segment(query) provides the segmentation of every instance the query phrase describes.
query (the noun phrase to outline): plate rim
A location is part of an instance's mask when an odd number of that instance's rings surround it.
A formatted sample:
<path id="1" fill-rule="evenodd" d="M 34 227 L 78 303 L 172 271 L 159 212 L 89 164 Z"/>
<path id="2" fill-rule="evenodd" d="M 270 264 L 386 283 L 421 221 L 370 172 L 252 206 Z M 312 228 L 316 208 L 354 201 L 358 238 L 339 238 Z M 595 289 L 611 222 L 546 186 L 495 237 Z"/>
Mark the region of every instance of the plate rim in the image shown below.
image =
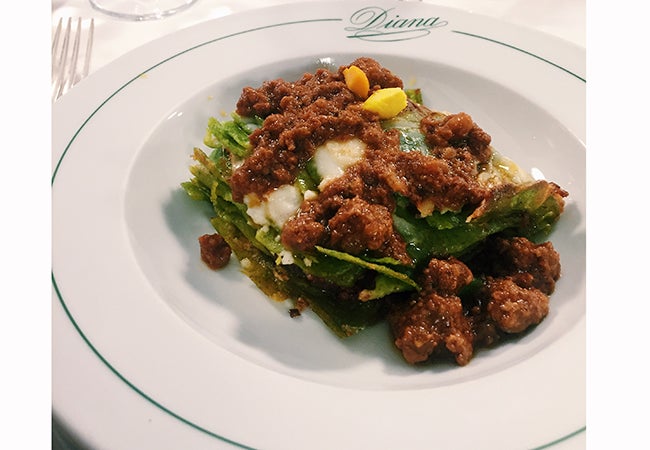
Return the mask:
<path id="1" fill-rule="evenodd" d="M 51 275 L 54 300 L 58 300 L 68 319 L 80 337 L 102 363 L 131 389 L 157 408 L 200 431 L 208 434 L 228 444 L 246 448 L 251 448 L 221 435 L 214 433 L 188 421 L 157 402 L 119 373 L 102 355 L 90 341 L 75 320 L 68 308 L 58 286 L 54 268 L 52 268 Z M 73 144 L 77 136 L 81 131 L 100 109 L 124 88 L 132 83 L 144 73 L 180 55 L 215 41 L 215 40 L 205 42 L 175 54 L 151 67 L 127 81 L 118 88 L 85 118 L 67 143 L 61 155 L 57 159 L 52 172 L 51 185 L 53 189 L 60 166 L 65 158 L 69 149 Z M 504 46 L 532 57 L 553 66 L 586 84 L 586 78 L 548 59 L 503 41 L 469 33 L 462 33 L 480 39 L 484 39 L 495 44 Z M 585 426 L 538 448 L 546 448 L 567 440 L 585 431 L 586 426 Z M 264 10 L 274 9 L 278 10 L 295 8 L 299 5 L 311 8 L 318 4 L 343 3 L 341 2 L 319 2 L 309 4 L 281 5 L 264 8 Z M 130 52 L 131 56 L 152 47 L 162 40 L 159 39 Z M 231 19 L 235 16 L 246 16 L 252 14 L 260 14 L 262 9 L 233 14 L 226 18 Z M 121 59 L 101 69 L 102 73 L 108 73 L 122 61 Z M 483 16 L 478 16 L 483 20 L 489 20 L 495 23 L 506 24 L 507 27 L 517 27 L 511 24 Z M 188 33 L 195 27 L 204 26 L 204 22 L 176 33 Z M 455 10 L 457 14 L 477 16 L 465 11 Z M 527 29 L 526 33 L 540 35 L 544 33 Z M 421 7 L 435 7 L 437 6 L 423 3 Z M 218 18 L 207 22 L 219 22 L 225 18 Z M 453 8 L 443 7 L 437 7 L 443 10 L 453 10 Z M 55 116 L 58 109 L 56 104 L 53 110 Z M 272 25 L 277 26 L 286 25 L 295 22 Z M 87 85 L 91 86 L 92 81 L 87 81 Z M 239 34 L 253 30 L 243 30 Z M 63 97 L 65 102 L 73 102 Z M 394 2 L 382 2 L 392 4 Z M 91 76 L 90 80 L 96 79 Z"/>

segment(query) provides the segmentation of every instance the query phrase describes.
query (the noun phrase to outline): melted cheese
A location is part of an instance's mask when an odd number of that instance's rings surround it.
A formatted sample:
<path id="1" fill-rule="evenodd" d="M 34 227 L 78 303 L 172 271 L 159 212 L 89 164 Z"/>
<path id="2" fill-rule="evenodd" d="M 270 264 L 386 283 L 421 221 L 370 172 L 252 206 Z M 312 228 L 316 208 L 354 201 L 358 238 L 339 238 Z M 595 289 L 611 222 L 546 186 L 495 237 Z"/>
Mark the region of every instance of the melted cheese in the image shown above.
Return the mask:
<path id="1" fill-rule="evenodd" d="M 285 222 L 297 212 L 303 199 L 299 190 L 294 185 L 283 185 L 270 193 L 264 200 L 260 200 L 255 194 L 249 194 L 244 197 L 244 202 L 247 207 L 247 213 L 256 224 L 261 225 L 268 225 L 272 224 L 281 229 Z"/>
<path id="2" fill-rule="evenodd" d="M 353 138 L 344 142 L 338 141 L 329 141 L 315 149 L 314 162 L 321 179 L 319 186 L 320 189 L 337 177 L 341 176 L 346 169 L 363 158 L 366 147 L 365 143 L 357 138 Z"/>

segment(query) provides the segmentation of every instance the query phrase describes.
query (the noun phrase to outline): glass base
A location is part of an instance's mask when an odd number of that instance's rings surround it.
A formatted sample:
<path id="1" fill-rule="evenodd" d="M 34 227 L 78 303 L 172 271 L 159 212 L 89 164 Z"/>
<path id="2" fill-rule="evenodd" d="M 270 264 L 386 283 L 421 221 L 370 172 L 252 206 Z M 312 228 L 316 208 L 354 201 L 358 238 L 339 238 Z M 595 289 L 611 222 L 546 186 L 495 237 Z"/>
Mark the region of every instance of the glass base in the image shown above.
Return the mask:
<path id="1" fill-rule="evenodd" d="M 198 0 L 89 0 L 92 7 L 105 14 L 122 19 L 137 21 L 154 20 L 163 18 L 177 13 L 187 8 Z"/>

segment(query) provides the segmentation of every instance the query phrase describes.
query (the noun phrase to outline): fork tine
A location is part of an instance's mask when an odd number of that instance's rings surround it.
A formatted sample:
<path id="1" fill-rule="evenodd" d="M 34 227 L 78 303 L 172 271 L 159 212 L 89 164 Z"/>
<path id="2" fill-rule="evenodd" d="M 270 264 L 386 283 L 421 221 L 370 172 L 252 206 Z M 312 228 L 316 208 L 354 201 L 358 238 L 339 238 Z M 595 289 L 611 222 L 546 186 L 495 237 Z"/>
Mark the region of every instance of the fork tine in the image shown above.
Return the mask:
<path id="1" fill-rule="evenodd" d="M 87 33 L 83 25 L 83 21 L 80 17 L 75 19 L 76 23 L 73 27 L 73 18 L 68 18 L 65 26 L 62 17 L 58 22 L 53 38 L 52 47 L 52 101 L 56 100 L 89 74 L 90 62 L 94 36 L 94 18 L 90 18 Z M 82 47 L 83 35 L 87 34 L 86 41 Z"/>
<path id="2" fill-rule="evenodd" d="M 77 66 L 79 51 L 81 32 L 81 26 L 82 22 L 81 18 L 78 18 L 77 23 L 72 50 L 72 54 L 69 66 L 68 78 L 67 76 L 65 90 L 70 89 L 77 81 Z"/>
<path id="3" fill-rule="evenodd" d="M 59 63 L 57 78 L 55 84 L 54 99 L 60 97 L 63 93 L 65 82 L 65 71 L 67 60 L 69 42 L 71 31 L 71 18 L 68 18 L 66 29 L 63 37 L 63 41 L 59 55 L 58 59 Z"/>
<path id="4" fill-rule="evenodd" d="M 88 37 L 87 40 L 85 56 L 84 64 L 82 74 L 82 78 L 84 78 L 88 75 L 89 71 L 91 54 L 92 50 L 94 33 L 94 18 L 91 18 Z"/>
<path id="5" fill-rule="evenodd" d="M 56 52 L 61 35 L 62 25 L 63 18 L 60 18 L 58 22 L 52 43 L 52 56 L 51 54 L 53 64 L 52 65 L 52 77 L 53 79 L 59 62 L 56 56 Z"/>

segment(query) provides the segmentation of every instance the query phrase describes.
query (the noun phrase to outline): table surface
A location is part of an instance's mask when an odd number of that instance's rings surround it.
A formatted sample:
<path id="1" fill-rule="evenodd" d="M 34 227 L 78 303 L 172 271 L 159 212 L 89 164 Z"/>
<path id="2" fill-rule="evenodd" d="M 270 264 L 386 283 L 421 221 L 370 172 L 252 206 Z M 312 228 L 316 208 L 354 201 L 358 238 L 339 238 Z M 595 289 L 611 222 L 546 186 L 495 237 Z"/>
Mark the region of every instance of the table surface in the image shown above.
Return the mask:
<path id="1" fill-rule="evenodd" d="M 140 22 L 119 19 L 105 15 L 93 8 L 87 0 L 52 0 L 52 24 L 54 29 L 60 18 L 79 17 L 86 19 L 94 18 L 95 25 L 93 49 L 90 69 L 91 73 L 109 64 L 117 58 L 138 47 L 168 34 L 204 21 L 258 8 L 296 2 L 284 0 L 199 0 L 189 8 L 172 16 L 161 19 Z M 543 2 L 536 0 L 437 0 L 424 2 L 456 8 L 477 14 L 485 15 L 553 35 L 586 48 L 586 0 L 547 0 Z M 80 448 L 69 439 L 66 432 L 53 419 L 52 430 L 52 449 L 69 450 Z M 567 448 L 584 448 L 586 438 L 583 432 L 577 440 L 573 440 Z M 85 19 L 84 27 L 89 23 Z M 80 49 L 82 58 L 84 49 Z M 302 0 L 308 2 L 318 0 Z"/>

